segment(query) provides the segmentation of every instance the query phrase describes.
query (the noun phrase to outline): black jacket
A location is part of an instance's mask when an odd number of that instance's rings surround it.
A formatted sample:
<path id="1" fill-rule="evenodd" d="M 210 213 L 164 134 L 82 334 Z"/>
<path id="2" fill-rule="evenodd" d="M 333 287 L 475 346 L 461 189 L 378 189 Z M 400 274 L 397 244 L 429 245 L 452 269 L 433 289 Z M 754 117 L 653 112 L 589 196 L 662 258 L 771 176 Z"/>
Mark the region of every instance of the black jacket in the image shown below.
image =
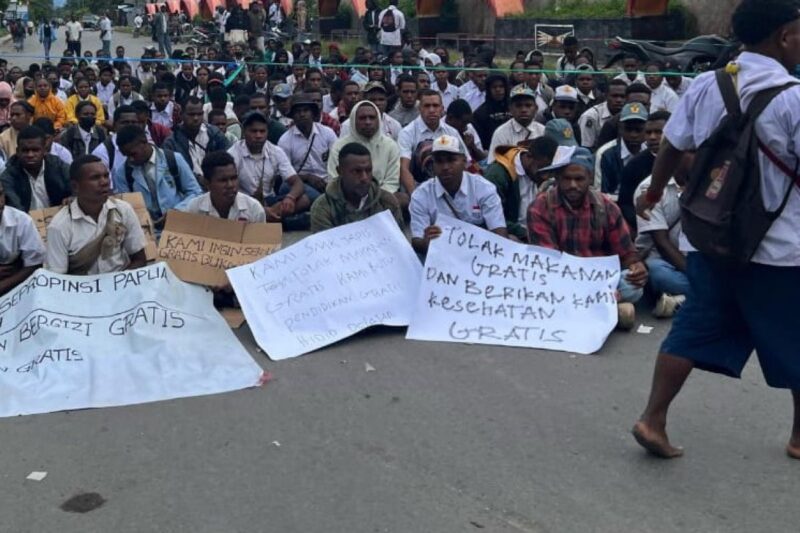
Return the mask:
<path id="1" fill-rule="evenodd" d="M 80 126 L 75 124 L 68 128 L 61 134 L 60 143 L 70 151 L 74 159 L 86 154 L 86 144 L 79 130 Z M 105 131 L 93 125 L 91 132 L 91 136 L 88 153 L 91 154 L 97 146 L 103 143 L 106 137 Z"/>
<path id="2" fill-rule="evenodd" d="M 643 149 L 640 153 L 633 157 L 624 167 L 622 171 L 622 177 L 619 186 L 619 194 L 617 202 L 627 223 L 632 230 L 637 229 L 636 209 L 635 211 L 634 195 L 637 188 L 647 177 L 651 175 L 655 160 L 655 156 L 648 149 Z"/>
<path id="3" fill-rule="evenodd" d="M 15 154 L 9 160 L 6 168 L 0 176 L 0 180 L 4 186 L 7 204 L 25 212 L 30 211 L 32 192 L 28 176 L 22 167 L 18 158 Z M 44 161 L 45 168 L 44 175 L 45 185 L 49 201 L 49 207 L 61 205 L 64 199 L 72 195 L 69 179 L 69 165 L 54 155 L 46 154 Z"/>

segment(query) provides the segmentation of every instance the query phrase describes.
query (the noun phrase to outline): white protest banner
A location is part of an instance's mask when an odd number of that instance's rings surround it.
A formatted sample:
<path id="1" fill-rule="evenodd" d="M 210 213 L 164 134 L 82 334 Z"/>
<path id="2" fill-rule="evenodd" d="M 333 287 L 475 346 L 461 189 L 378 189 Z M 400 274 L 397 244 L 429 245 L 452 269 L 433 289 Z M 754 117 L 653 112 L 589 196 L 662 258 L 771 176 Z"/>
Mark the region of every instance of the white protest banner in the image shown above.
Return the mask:
<path id="1" fill-rule="evenodd" d="M 616 289 L 621 273 L 618 257 L 579 258 L 539 247 L 519 244 L 472 225 L 440 214 L 436 222 L 444 233 L 431 242 L 413 318 L 407 333 L 407 339 L 489 344 L 549 349 L 589 354 L 600 349 L 617 322 Z"/>
<path id="2" fill-rule="evenodd" d="M 0 416 L 8 416 L 132 404 L 231 391 L 258 385 L 263 372 L 242 346 L 213 306 L 212 294 L 203 288 L 179 280 L 163 262 L 137 270 L 84 277 L 55 274 L 40 268 L 22 284 L 0 299 Z"/>
<path id="3" fill-rule="evenodd" d="M 389 212 L 385 211 L 366 220 L 331 229 L 308 237 L 293 245 L 253 263 L 226 271 L 257 342 L 272 360 L 279 360 L 302 355 L 352 335 L 361 330 L 378 324 L 394 326 L 408 326 L 422 270 L 419 260 Z"/>

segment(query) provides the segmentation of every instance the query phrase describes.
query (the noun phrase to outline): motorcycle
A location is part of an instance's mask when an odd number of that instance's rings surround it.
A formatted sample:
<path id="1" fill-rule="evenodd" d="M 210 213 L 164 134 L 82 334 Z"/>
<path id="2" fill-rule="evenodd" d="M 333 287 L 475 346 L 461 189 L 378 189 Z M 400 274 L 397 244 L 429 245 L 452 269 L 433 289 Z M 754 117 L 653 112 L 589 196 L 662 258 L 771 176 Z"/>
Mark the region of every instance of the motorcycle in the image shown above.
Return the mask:
<path id="1" fill-rule="evenodd" d="M 202 27 L 193 27 L 192 34 L 190 41 L 193 46 L 197 47 L 218 45 L 221 41 L 221 34 L 212 26 L 206 26 Z"/>
<path id="2" fill-rule="evenodd" d="M 736 56 L 740 48 L 740 43 L 714 35 L 697 36 L 676 47 L 665 47 L 658 43 L 641 40 L 624 39 L 618 36 L 609 43 L 609 47 L 616 51 L 607 62 L 604 68 L 608 69 L 627 55 L 634 55 L 644 62 L 655 60 L 679 64 L 683 72 L 696 73 L 721 68 Z"/>

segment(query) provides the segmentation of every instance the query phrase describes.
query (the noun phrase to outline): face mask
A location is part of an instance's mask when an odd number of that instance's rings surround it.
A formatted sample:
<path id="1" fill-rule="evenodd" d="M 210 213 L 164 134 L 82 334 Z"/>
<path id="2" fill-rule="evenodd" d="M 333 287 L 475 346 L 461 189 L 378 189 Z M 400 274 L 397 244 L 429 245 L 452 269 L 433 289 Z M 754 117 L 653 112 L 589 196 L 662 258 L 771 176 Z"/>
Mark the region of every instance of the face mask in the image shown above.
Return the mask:
<path id="1" fill-rule="evenodd" d="M 24 89 L 24 94 L 26 98 L 29 98 L 33 96 L 34 94 L 34 90 Z"/>
<path id="2" fill-rule="evenodd" d="M 91 128 L 95 123 L 95 119 L 90 117 L 81 117 L 78 122 L 81 128 L 87 131 L 91 129 Z"/>

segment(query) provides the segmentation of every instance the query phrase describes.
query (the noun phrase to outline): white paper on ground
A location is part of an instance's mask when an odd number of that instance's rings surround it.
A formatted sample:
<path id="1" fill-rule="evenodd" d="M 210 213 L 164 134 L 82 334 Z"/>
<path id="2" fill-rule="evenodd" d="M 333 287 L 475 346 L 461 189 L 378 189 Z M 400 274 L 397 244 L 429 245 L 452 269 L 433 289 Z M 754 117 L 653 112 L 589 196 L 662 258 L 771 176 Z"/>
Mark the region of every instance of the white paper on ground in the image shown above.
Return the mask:
<path id="1" fill-rule="evenodd" d="M 257 342 L 272 360 L 279 360 L 302 355 L 333 343 L 374 325 L 405 326 L 409 323 L 422 269 L 420 262 L 389 211 L 384 211 L 365 220 L 331 229 L 308 237 L 293 245 L 253 263 L 226 271 Z"/>
<path id="2" fill-rule="evenodd" d="M 615 294 L 620 274 L 619 257 L 579 258 L 544 248 L 516 243 L 485 230 L 440 214 L 436 222 L 444 233 L 431 243 L 412 321 L 407 332 L 407 339 L 488 344 L 548 349 L 589 354 L 599 350 L 617 323 L 617 308 Z"/>
<path id="3" fill-rule="evenodd" d="M 73 276 L 56 274 L 42 269 L 36 271 L 28 280 L 0 299 L 0 417 L 65 410 L 125 405 L 230 391 L 258 385 L 262 371 L 236 338 L 213 305 L 211 292 L 179 280 L 163 262 L 137 270 L 93 276 Z"/>

